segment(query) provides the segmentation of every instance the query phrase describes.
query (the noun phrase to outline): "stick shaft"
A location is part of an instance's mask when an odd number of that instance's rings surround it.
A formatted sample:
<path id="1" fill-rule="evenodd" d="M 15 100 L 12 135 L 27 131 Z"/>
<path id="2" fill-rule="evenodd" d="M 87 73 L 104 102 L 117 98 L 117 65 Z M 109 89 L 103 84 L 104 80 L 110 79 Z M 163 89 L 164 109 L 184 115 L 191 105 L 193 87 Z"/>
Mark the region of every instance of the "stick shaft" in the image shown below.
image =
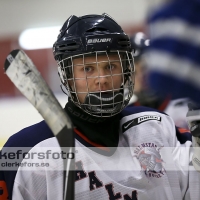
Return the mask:
<path id="1" fill-rule="evenodd" d="M 64 111 L 60 104 L 47 84 L 44 80 L 39 72 L 31 60 L 23 51 L 19 50 L 13 50 L 8 56 L 6 60 L 4 68 L 6 74 L 14 84 L 29 101 L 38 111 L 42 116 L 50 128 L 57 139 L 59 143 L 62 150 L 65 151 L 74 153 L 74 134 L 72 128 L 72 124 L 70 119 Z M 75 174 L 74 159 L 64 159 L 64 189 L 64 199 L 74 200 L 74 186 Z"/>

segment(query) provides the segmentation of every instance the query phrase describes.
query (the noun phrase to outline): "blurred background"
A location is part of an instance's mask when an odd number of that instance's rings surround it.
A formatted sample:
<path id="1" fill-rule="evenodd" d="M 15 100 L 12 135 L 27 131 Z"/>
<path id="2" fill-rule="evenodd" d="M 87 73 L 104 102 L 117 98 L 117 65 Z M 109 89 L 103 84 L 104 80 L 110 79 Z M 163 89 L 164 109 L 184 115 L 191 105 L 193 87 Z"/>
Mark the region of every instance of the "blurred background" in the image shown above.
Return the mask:
<path id="1" fill-rule="evenodd" d="M 147 15 L 165 1 L 163 0 L 100 0 L 74 0 L 72 1 L 66 0 L 48 1 L 50 0 L 35 1 L 19 0 L 15 1 L 9 0 L 0 0 L 0 124 L 0 148 L 10 136 L 25 127 L 35 123 L 41 121 L 41 117 L 35 109 L 20 93 L 15 87 L 12 82 L 8 79 L 3 70 L 4 62 L 8 54 L 13 50 L 18 48 L 23 49 L 32 60 L 39 70 L 63 106 L 64 106 L 67 100 L 67 96 L 63 94 L 60 89 L 60 84 L 57 72 L 56 62 L 54 60 L 51 47 L 44 46 L 34 47 L 23 46 L 21 37 L 26 29 L 55 27 L 58 29 L 56 35 L 52 36 L 53 41 L 55 41 L 59 29 L 68 17 L 73 14 L 79 16 L 87 14 L 101 14 L 105 12 L 113 17 L 122 27 L 126 33 L 130 36 L 137 32 L 145 32 Z M 39 44 L 43 45 L 36 33 L 34 35 L 28 37 L 28 42 L 24 41 L 27 46 L 30 41 L 33 45 Z M 49 38 L 52 32 L 50 28 L 44 36 L 45 40 Z"/>

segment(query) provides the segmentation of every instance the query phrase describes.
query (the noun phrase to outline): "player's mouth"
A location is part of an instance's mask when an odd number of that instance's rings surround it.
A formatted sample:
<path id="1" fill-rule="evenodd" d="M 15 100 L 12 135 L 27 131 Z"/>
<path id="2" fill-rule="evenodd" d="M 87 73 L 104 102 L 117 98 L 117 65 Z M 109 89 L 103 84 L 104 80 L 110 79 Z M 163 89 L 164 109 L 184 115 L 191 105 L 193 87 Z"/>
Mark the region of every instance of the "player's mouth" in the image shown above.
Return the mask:
<path id="1" fill-rule="evenodd" d="M 88 93 L 85 98 L 84 104 L 81 105 L 84 107 L 86 107 L 84 108 L 92 113 L 115 113 L 123 103 L 123 93 L 118 91 L 116 92 L 98 92 Z"/>

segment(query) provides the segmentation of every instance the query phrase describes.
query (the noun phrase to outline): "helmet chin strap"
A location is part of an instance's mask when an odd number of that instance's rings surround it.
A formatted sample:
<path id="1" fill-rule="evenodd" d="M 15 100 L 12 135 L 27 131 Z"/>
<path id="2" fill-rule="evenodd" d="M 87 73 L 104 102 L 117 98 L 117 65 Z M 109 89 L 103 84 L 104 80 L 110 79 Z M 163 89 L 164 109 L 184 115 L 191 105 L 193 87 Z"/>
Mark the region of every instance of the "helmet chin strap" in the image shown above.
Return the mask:
<path id="1" fill-rule="evenodd" d="M 117 112 L 119 112 L 121 109 L 123 102 L 123 95 L 122 91 L 112 92 L 102 92 L 88 93 L 86 97 L 85 98 L 84 104 L 82 106 L 86 111 L 92 114 L 97 114 L 101 115 L 101 113 L 107 114 L 111 116 Z"/>

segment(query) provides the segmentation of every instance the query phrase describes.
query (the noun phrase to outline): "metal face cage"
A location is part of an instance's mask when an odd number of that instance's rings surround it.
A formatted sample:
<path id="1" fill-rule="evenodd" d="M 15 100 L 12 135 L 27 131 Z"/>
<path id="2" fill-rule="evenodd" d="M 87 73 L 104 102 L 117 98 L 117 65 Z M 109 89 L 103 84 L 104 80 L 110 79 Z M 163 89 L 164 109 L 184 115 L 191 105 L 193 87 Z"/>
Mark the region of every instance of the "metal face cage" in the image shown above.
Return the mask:
<path id="1" fill-rule="evenodd" d="M 72 102 L 87 113 L 93 116 L 102 117 L 109 117 L 115 115 L 120 112 L 128 103 L 130 99 L 133 94 L 134 80 L 134 73 L 135 71 L 132 54 L 127 51 L 110 51 L 109 53 L 106 51 L 96 51 L 94 52 L 86 53 L 73 56 L 62 59 L 58 64 L 58 70 L 60 78 L 62 84 L 66 89 L 66 93 L 70 98 Z"/>

